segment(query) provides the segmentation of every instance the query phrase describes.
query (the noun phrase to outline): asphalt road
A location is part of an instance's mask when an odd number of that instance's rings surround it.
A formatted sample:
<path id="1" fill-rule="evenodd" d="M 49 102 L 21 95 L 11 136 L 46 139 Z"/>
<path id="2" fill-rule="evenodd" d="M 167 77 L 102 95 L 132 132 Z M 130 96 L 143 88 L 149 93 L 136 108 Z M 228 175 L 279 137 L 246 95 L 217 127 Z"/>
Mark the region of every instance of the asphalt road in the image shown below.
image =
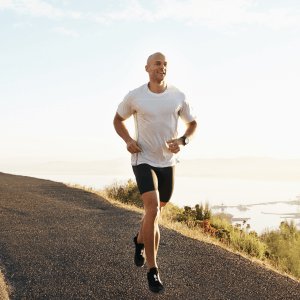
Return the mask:
<path id="1" fill-rule="evenodd" d="M 161 233 L 162 242 L 159 252 L 159 262 L 161 278 L 167 290 L 161 295 L 153 295 L 148 289 L 146 279 L 146 268 L 138 268 L 134 266 L 133 259 L 134 248 L 132 238 L 138 229 L 141 215 L 115 207 L 97 195 L 67 186 L 61 183 L 27 177 L 11 175 L 0 173 L 0 262 L 7 280 L 13 288 L 11 299 L 170 299 L 261 299 L 300 299 L 300 283 L 266 269 L 243 258 L 215 246 L 191 239 L 173 231 L 162 228 Z"/>

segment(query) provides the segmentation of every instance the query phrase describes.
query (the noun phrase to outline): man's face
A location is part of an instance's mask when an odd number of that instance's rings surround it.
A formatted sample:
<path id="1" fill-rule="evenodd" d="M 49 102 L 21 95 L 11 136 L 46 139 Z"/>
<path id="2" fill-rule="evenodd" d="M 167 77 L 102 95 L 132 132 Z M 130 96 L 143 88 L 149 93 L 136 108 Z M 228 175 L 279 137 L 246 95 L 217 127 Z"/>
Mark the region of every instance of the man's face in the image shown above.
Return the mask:
<path id="1" fill-rule="evenodd" d="M 149 59 L 146 66 L 146 71 L 148 72 L 150 80 L 159 83 L 163 81 L 166 75 L 167 67 L 167 62 L 165 56 L 164 56 L 160 54 L 156 54 Z"/>

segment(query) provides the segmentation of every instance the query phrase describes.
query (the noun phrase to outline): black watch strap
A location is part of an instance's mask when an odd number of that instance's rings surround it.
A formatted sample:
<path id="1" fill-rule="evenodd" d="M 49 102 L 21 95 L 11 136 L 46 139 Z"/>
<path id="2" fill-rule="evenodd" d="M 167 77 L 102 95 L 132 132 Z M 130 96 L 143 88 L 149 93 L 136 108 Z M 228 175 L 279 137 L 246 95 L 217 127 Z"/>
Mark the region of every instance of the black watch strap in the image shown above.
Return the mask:
<path id="1" fill-rule="evenodd" d="M 184 146 L 188 144 L 189 142 L 189 138 L 184 135 L 179 139 L 181 139 Z"/>

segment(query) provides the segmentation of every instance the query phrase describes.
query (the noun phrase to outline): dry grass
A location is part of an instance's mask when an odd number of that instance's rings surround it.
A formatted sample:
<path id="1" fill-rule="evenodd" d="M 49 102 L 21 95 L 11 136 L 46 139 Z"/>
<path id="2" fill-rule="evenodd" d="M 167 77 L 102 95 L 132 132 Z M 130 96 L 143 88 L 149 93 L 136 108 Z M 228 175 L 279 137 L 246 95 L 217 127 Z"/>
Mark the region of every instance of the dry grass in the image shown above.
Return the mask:
<path id="1" fill-rule="evenodd" d="M 141 214 L 143 213 L 143 209 L 136 206 L 132 204 L 126 204 L 122 202 L 116 200 L 107 196 L 107 194 L 103 191 L 94 191 L 94 193 L 102 197 L 108 201 L 115 206 L 118 207 L 128 210 L 136 212 Z"/>
<path id="2" fill-rule="evenodd" d="M 1 271 L 0 269 L 0 299 L 3 300 L 9 300 L 9 296 L 10 292 L 9 286 L 7 285 L 5 281 L 4 276 Z"/>

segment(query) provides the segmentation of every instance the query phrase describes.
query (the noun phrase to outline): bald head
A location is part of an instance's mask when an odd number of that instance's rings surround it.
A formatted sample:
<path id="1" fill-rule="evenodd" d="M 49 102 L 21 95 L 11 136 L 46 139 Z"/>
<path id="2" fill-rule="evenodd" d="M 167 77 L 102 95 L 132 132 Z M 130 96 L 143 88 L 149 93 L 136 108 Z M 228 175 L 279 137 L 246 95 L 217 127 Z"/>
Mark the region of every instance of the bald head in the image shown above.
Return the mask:
<path id="1" fill-rule="evenodd" d="M 148 57 L 147 61 L 147 65 L 148 65 L 153 61 L 157 59 L 162 58 L 165 60 L 166 58 L 164 54 L 160 52 L 157 52 L 152 54 Z"/>

